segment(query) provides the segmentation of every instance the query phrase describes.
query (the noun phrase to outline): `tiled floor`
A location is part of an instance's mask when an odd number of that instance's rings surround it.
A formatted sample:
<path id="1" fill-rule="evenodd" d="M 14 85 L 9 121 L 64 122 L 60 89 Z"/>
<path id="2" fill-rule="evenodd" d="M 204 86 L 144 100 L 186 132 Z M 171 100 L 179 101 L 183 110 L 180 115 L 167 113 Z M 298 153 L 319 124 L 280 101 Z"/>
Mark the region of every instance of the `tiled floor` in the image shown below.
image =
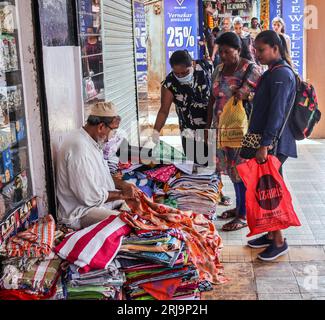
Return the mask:
<path id="1" fill-rule="evenodd" d="M 247 247 L 239 246 L 226 246 L 223 251 L 221 258 L 225 273 L 230 282 L 215 286 L 214 291 L 209 292 L 202 294 L 202 300 L 317 300 L 325 300 L 325 247 L 321 246 L 291 246 L 289 253 L 274 262 L 267 263 L 258 261 L 257 254 L 262 250 L 254 250 Z"/>
<path id="2" fill-rule="evenodd" d="M 302 225 L 301 227 L 287 229 L 284 233 L 290 245 L 325 245 L 325 150 L 325 140 L 307 141 L 298 144 L 299 154 L 298 159 L 290 159 L 284 166 L 284 175 L 286 184 L 292 196 L 294 207 Z M 248 240 L 246 236 L 248 232 L 246 228 L 239 231 L 228 233 L 220 231 L 224 221 L 217 221 L 216 224 L 224 241 L 224 245 L 245 245 Z M 224 177 L 223 181 L 224 185 L 224 193 L 230 196 L 234 199 L 234 193 L 232 185 L 228 178 Z M 220 206 L 217 213 L 220 214 L 225 208 Z"/>

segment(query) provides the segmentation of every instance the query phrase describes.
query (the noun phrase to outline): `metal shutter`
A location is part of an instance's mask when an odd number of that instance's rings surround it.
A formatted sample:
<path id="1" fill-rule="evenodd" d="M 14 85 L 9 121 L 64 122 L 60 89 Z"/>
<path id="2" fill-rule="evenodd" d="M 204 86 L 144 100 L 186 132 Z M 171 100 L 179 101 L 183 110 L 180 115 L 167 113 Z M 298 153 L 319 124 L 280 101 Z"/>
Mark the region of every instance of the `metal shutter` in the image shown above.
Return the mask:
<path id="1" fill-rule="evenodd" d="M 134 35 L 133 14 L 132 0 L 103 0 L 103 19 L 102 23 L 103 41 L 105 96 L 106 101 L 112 101 L 117 105 L 119 114 L 122 118 L 121 129 L 125 129 L 131 139 L 132 136 L 132 144 L 138 144 L 138 130 L 136 126 L 130 132 L 131 124 L 137 123 L 138 118 L 137 105 L 136 80 Z"/>

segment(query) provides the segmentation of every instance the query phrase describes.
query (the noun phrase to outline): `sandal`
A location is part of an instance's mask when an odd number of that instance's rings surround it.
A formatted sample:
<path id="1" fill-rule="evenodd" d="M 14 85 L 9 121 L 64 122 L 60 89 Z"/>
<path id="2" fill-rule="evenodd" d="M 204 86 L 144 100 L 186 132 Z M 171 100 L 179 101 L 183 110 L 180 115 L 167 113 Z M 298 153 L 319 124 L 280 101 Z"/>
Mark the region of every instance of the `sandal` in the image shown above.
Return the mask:
<path id="1" fill-rule="evenodd" d="M 222 231 L 228 232 L 232 231 L 236 231 L 247 227 L 248 226 L 246 222 L 245 222 L 241 219 L 238 217 L 235 218 L 235 219 L 230 222 L 226 224 L 222 227 Z"/>
<path id="2" fill-rule="evenodd" d="M 224 212 L 219 216 L 218 217 L 219 219 L 226 220 L 231 218 L 235 218 L 236 217 L 238 212 L 237 213 L 237 208 L 233 208 L 235 209 L 231 209 Z"/>
<path id="3" fill-rule="evenodd" d="M 227 196 L 222 195 L 221 198 L 221 202 L 220 200 L 219 205 L 226 206 L 231 206 L 232 204 L 231 198 Z"/>

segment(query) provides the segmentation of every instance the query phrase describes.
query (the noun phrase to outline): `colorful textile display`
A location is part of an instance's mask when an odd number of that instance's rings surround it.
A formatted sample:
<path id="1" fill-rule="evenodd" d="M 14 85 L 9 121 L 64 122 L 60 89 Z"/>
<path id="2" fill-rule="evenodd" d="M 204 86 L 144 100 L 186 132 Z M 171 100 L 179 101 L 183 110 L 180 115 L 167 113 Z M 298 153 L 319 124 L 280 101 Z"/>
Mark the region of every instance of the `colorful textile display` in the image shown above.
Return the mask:
<path id="1" fill-rule="evenodd" d="M 189 250 L 194 265 L 198 268 L 201 280 L 207 280 L 213 283 L 218 283 L 226 281 L 222 274 L 222 267 L 219 260 L 221 245 L 221 239 L 214 225 L 201 214 L 196 214 L 192 212 L 186 212 L 175 209 L 159 204 L 154 203 L 144 195 L 142 195 L 140 209 L 136 212 L 123 212 L 120 216 L 121 219 L 134 229 L 138 229 L 154 231 L 168 230 L 171 228 L 176 228 L 182 231 L 185 237 L 185 242 Z"/>
<path id="2" fill-rule="evenodd" d="M 144 172 L 146 174 L 148 178 L 159 182 L 166 183 L 167 183 L 169 179 L 175 175 L 177 171 L 177 169 L 174 165 L 170 165 L 168 166 L 164 166 Z"/>
<path id="3" fill-rule="evenodd" d="M 0 254 L 7 257 L 27 257 L 32 258 L 46 256 L 50 255 L 54 241 L 55 225 L 55 221 L 51 215 L 47 215 L 47 216 L 41 219 L 26 231 L 18 233 L 17 235 L 9 239 L 7 242 L 3 243 L 0 249 Z"/>
<path id="4" fill-rule="evenodd" d="M 213 175 L 199 175 L 195 174 L 189 175 L 182 174 L 174 180 L 169 182 L 168 186 L 165 189 L 168 199 L 177 201 L 177 209 L 184 211 L 192 211 L 203 214 L 206 217 L 211 220 L 216 219 L 216 208 L 220 200 L 222 184 L 219 176 L 215 174 Z"/>
<path id="5" fill-rule="evenodd" d="M 63 261 L 52 252 L 44 261 L 34 263 L 28 270 L 24 271 L 20 271 L 18 266 L 14 264 L 9 264 L 5 265 L 2 273 L 2 277 L 0 281 L 0 285 L 1 289 L 12 290 L 28 290 L 33 292 L 36 294 L 47 295 L 52 289 L 56 284 L 59 278 L 61 271 L 60 265 Z"/>
<path id="6" fill-rule="evenodd" d="M 118 216 L 111 216 L 105 220 L 82 230 L 67 235 L 63 242 L 53 250 L 63 259 L 79 267 L 79 273 L 85 273 L 95 269 L 105 269 L 108 267 L 115 257 L 120 248 L 123 237 L 129 234 L 131 230 Z"/>

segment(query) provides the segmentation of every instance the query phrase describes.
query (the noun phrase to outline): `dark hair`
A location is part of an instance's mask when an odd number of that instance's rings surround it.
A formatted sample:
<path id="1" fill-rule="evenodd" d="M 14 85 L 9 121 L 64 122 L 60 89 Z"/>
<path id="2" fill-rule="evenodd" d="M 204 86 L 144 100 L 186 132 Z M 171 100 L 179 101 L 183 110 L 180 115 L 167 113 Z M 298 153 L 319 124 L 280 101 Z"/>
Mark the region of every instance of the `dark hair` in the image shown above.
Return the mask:
<path id="1" fill-rule="evenodd" d="M 219 33 L 220 32 L 220 28 L 218 27 L 214 27 L 216 28 L 213 28 L 212 32 L 216 32 Z"/>
<path id="2" fill-rule="evenodd" d="M 216 44 L 220 45 L 218 46 L 226 45 L 232 48 L 241 50 L 242 46 L 242 42 L 239 36 L 233 32 L 225 32 L 227 33 L 223 33 L 216 41 Z"/>
<path id="3" fill-rule="evenodd" d="M 270 46 L 273 48 L 276 46 L 278 46 L 282 59 L 286 61 L 289 65 L 293 67 L 292 61 L 289 52 L 286 41 L 283 35 L 278 35 L 275 31 L 271 30 L 267 30 L 262 32 L 256 37 L 255 42 L 261 42 Z"/>
<path id="4" fill-rule="evenodd" d="M 258 22 L 258 18 L 257 17 L 253 17 L 251 20 L 251 22 L 255 20 L 257 20 Z"/>
<path id="5" fill-rule="evenodd" d="M 193 62 L 192 58 L 188 52 L 187 50 L 180 50 L 173 53 L 170 59 L 170 64 L 172 68 L 177 65 L 184 65 L 187 67 L 191 67 Z"/>
<path id="6" fill-rule="evenodd" d="M 120 120 L 122 119 L 118 116 L 119 117 L 101 117 L 90 115 L 88 118 L 87 123 L 88 125 L 93 126 L 97 126 L 101 124 L 102 123 L 107 127 L 116 119 Z"/>

